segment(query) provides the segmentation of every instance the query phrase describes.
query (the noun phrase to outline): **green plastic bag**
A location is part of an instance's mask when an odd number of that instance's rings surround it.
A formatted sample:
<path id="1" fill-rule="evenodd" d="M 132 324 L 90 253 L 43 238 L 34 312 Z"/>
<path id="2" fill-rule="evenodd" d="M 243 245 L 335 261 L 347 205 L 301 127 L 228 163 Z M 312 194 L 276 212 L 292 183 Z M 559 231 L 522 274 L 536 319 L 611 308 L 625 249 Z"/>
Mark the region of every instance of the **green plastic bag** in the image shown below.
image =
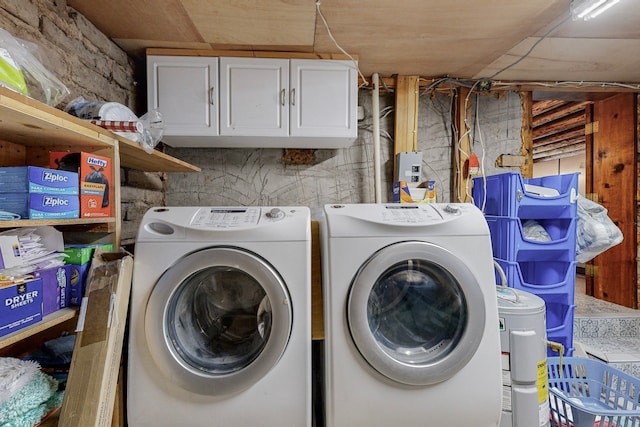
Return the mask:
<path id="1" fill-rule="evenodd" d="M 26 95 L 28 94 L 27 87 L 23 74 L 21 70 L 11 57 L 6 49 L 0 47 L 0 86 L 4 86 Z"/>

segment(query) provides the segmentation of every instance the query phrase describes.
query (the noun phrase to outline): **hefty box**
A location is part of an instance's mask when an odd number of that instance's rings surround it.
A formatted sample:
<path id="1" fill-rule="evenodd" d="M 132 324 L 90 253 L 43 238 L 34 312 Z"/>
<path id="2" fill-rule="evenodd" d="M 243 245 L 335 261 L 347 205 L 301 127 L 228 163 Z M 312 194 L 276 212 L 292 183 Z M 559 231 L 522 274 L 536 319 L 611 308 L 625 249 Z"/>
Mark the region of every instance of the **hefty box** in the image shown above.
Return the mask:
<path id="1" fill-rule="evenodd" d="M 47 194 L 29 193 L 29 219 L 55 219 L 78 218 L 80 211 L 79 195 L 71 195 L 57 194 L 55 195 Z"/>
<path id="2" fill-rule="evenodd" d="M 78 172 L 79 176 L 80 196 L 80 218 L 103 217 L 111 217 L 110 189 L 113 188 L 112 183 L 112 160 L 106 157 L 84 152 L 50 152 L 50 167 L 55 169 Z"/>
<path id="3" fill-rule="evenodd" d="M 61 266 L 37 271 L 34 274 L 35 277 L 42 280 L 42 316 L 45 316 L 69 305 L 69 292 L 72 269 L 70 265 Z"/>
<path id="4" fill-rule="evenodd" d="M 42 320 L 42 280 L 38 279 L 32 281 L 0 287 L 0 337 L 21 329 Z"/>
<path id="5" fill-rule="evenodd" d="M 30 166 L 18 166 L 16 167 L 0 167 L 0 193 L 25 193 L 58 194 L 77 195 L 79 191 L 79 184 L 77 172 L 73 172 Z"/>

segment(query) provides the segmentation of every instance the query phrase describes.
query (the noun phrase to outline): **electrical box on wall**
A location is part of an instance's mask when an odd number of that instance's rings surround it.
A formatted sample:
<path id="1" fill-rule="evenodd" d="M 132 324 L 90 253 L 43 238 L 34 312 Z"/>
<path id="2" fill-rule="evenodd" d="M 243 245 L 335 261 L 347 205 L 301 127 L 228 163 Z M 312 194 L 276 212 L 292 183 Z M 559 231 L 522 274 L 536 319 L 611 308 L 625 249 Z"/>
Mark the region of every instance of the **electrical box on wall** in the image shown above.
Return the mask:
<path id="1" fill-rule="evenodd" d="M 405 181 L 409 187 L 415 187 L 421 182 L 422 162 L 422 152 L 401 152 L 396 154 L 396 174 L 395 181 Z"/>

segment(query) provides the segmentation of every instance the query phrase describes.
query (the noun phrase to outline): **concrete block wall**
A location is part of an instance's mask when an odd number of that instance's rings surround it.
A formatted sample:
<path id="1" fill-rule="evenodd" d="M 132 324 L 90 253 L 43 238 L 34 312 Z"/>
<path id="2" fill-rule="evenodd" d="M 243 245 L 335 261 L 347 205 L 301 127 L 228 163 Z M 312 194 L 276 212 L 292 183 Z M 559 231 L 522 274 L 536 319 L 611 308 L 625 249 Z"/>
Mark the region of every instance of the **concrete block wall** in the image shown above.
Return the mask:
<path id="1" fill-rule="evenodd" d="M 144 96 L 136 79 L 138 69 L 133 60 L 121 49 L 83 16 L 67 5 L 65 0 L 1 0 L 0 5 L 0 27 L 16 38 L 36 44 L 43 55 L 42 64 L 69 89 L 70 93 L 56 108 L 62 109 L 70 101 L 80 96 L 88 100 L 117 102 L 125 105 L 139 116 L 145 113 L 144 101 L 139 101 Z M 160 174 L 147 174 L 136 171 L 121 171 L 122 181 L 123 243 L 131 243 L 135 237 L 139 220 L 149 206 L 164 204 L 164 184 Z M 43 101 L 37 82 L 28 82 L 30 96 Z"/>

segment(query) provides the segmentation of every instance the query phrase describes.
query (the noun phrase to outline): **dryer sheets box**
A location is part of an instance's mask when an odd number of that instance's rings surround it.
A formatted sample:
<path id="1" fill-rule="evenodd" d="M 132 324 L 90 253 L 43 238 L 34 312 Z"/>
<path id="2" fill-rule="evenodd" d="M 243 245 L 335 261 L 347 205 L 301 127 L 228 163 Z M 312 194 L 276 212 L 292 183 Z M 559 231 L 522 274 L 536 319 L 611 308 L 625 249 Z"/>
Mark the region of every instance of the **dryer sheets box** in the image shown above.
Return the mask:
<path id="1" fill-rule="evenodd" d="M 0 287 L 0 301 L 2 301 L 0 308 L 0 336 L 6 335 L 38 322 L 42 320 L 42 280 L 38 279 L 32 281 Z"/>

